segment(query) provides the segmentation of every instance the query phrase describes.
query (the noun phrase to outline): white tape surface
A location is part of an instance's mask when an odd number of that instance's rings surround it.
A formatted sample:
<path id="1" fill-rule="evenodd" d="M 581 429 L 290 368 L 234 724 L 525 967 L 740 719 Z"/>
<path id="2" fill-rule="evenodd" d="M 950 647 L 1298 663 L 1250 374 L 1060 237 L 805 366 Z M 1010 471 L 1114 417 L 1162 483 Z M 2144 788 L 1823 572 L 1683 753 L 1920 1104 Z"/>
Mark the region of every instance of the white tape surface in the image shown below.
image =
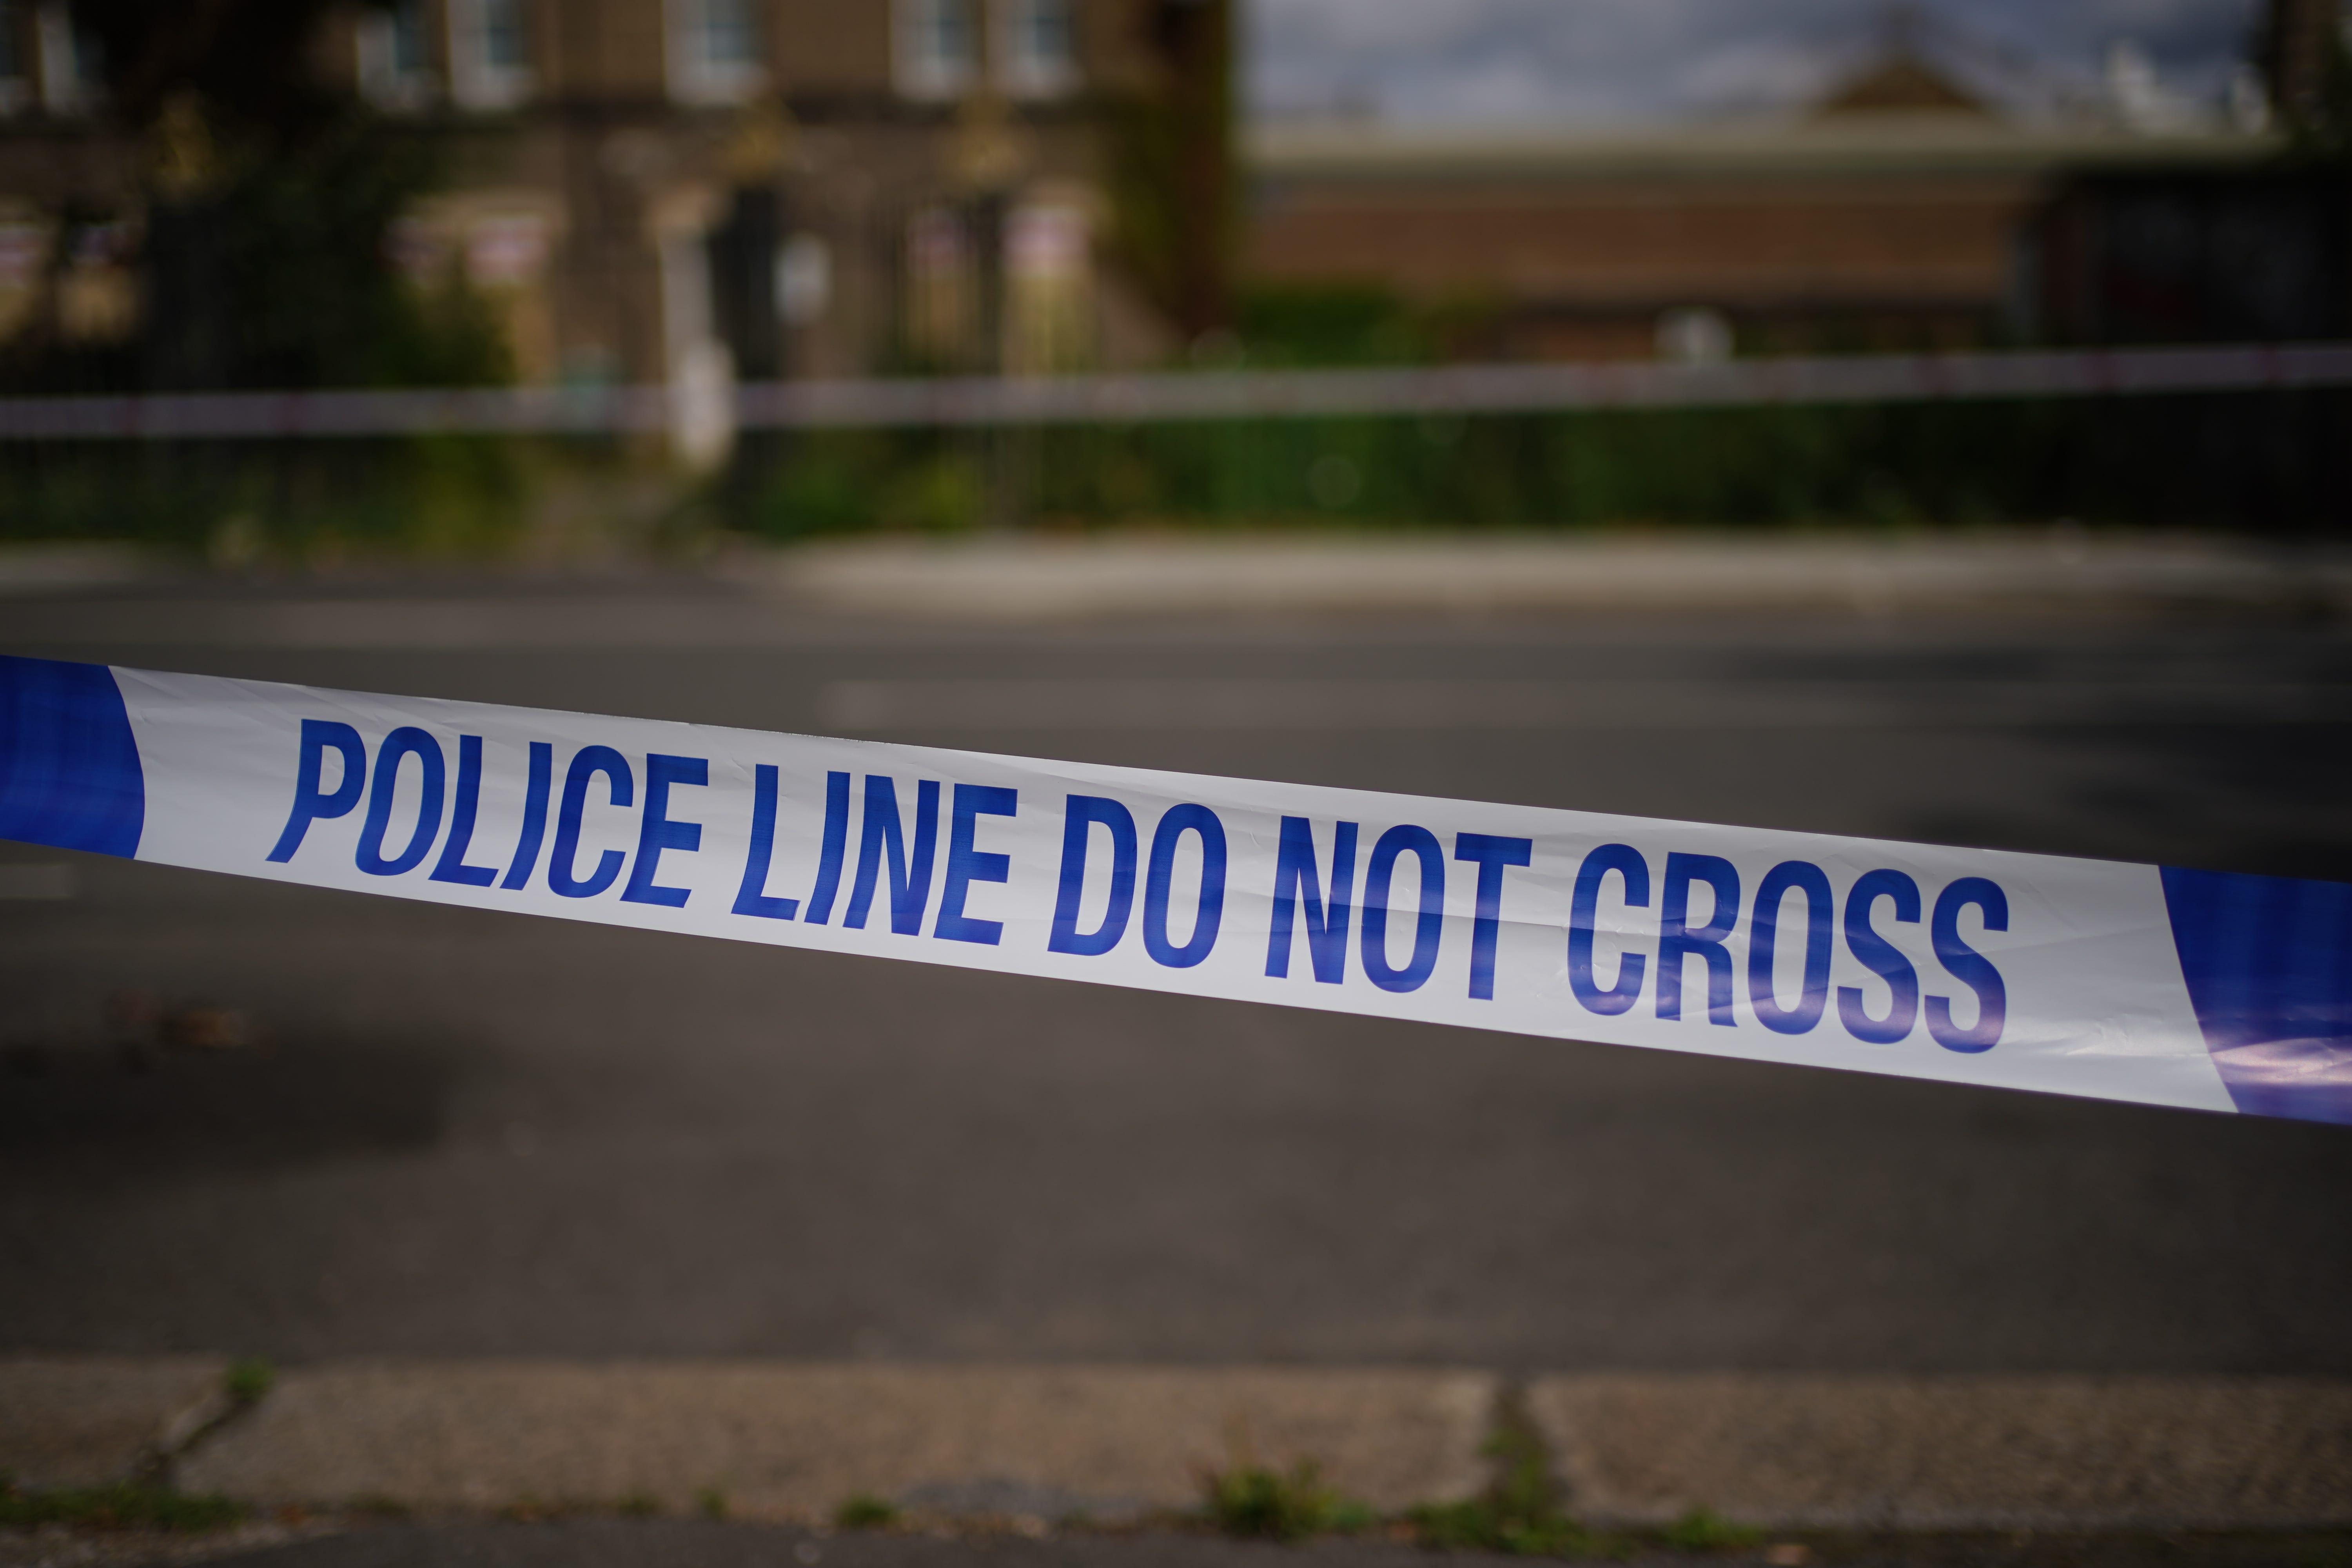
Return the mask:
<path id="1" fill-rule="evenodd" d="M 90 795 L 94 725 L 126 724 L 140 791 L 132 836 L 74 841 L 162 863 L 481 908 L 1218 997 L 2172 1106 L 2342 1120 L 2352 1064 L 2343 1028 L 2347 888 L 2147 867 L 1031 760 L 961 752 L 118 669 L 119 720 L 107 714 L 95 668 L 11 659 L 22 713 L 60 680 L 78 731 L 46 742 L 32 720 L 15 721 L 14 785 L 0 774 L 0 836 L 71 841 L 23 804 L 37 772 L 67 804 Z"/>

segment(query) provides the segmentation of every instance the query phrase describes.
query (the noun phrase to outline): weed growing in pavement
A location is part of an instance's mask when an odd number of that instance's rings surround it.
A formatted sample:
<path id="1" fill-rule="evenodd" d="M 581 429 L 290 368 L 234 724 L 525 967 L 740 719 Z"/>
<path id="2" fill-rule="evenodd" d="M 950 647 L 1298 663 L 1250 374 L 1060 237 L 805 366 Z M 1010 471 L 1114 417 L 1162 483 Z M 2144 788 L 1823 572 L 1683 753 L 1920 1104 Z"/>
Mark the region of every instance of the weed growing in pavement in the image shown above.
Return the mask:
<path id="1" fill-rule="evenodd" d="M 1422 1505 L 1406 1515 L 1422 1544 L 1434 1548 L 1483 1550 L 1526 1555 L 1612 1556 L 1623 1554 L 1625 1544 L 1587 1530 L 1562 1509 L 1540 1435 L 1523 1411 L 1507 1403 L 1481 1452 L 1496 1463 L 1494 1480 L 1482 1494 L 1455 1503 Z"/>
<path id="2" fill-rule="evenodd" d="M 275 1382 L 275 1369 L 268 1360 L 257 1357 L 247 1357 L 233 1361 L 225 1376 L 224 1390 L 231 1400 L 240 1406 L 257 1403 L 269 1393 Z"/>
<path id="3" fill-rule="evenodd" d="M 895 1524 L 899 1520 L 899 1510 L 894 1504 L 870 1494 L 858 1493 L 845 1500 L 835 1511 L 835 1522 L 837 1527 L 845 1530 L 886 1529 Z"/>
<path id="4" fill-rule="evenodd" d="M 614 1512 L 624 1517 L 646 1518 L 657 1516 L 663 1511 L 659 1499 L 643 1490 L 625 1495 L 614 1504 Z"/>
<path id="5" fill-rule="evenodd" d="M 716 1486 L 707 1486 L 697 1489 L 695 1496 L 696 1508 L 700 1514 L 710 1520 L 722 1521 L 728 1517 L 730 1510 L 729 1499 L 723 1489 Z"/>
<path id="6" fill-rule="evenodd" d="M 1687 1551 L 1710 1551 L 1750 1547 L 1762 1540 L 1762 1531 L 1728 1521 L 1702 1506 L 1685 1514 L 1664 1531 L 1663 1539 L 1667 1545 Z"/>
<path id="7" fill-rule="evenodd" d="M 1213 1523 L 1224 1533 L 1243 1537 L 1293 1542 L 1324 1532 L 1354 1532 L 1373 1527 L 1379 1521 L 1371 1510 L 1345 1499 L 1321 1483 L 1319 1467 L 1311 1459 L 1301 1459 L 1286 1473 L 1243 1458 L 1227 1470 L 1208 1472 L 1202 1478 L 1206 1513 Z"/>
<path id="8" fill-rule="evenodd" d="M 183 1494 L 163 1487 L 126 1483 L 99 1488 L 29 1490 L 17 1489 L 12 1478 L 0 1474 L 0 1526 L 26 1527 L 63 1524 L 101 1529 L 152 1528 L 182 1532 L 219 1529 L 243 1521 L 251 1512 L 244 1504 L 217 1494 Z"/>

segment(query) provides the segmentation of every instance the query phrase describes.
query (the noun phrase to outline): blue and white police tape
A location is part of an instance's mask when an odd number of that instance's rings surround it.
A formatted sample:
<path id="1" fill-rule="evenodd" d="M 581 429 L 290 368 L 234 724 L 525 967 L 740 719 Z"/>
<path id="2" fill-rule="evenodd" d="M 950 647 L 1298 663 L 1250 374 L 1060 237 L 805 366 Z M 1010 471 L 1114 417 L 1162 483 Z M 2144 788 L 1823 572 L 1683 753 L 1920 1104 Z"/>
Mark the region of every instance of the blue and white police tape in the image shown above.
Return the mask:
<path id="1" fill-rule="evenodd" d="M 719 419 L 743 428 L 940 427 L 1527 412 L 1591 408 L 1652 408 L 2156 395 L 2325 387 L 2352 384 L 2352 342 L 2193 344 L 2142 348 L 1742 359 L 1706 364 L 1637 362 L 1472 363 L 1360 369 L 1094 374 L 1029 377 L 893 377 L 750 383 L 716 390 Z M 682 386 L 648 385 L 228 392 L 0 399 L 0 439 L 24 441 L 344 437 L 426 432 L 657 432 L 689 416 L 697 394 Z"/>
<path id="2" fill-rule="evenodd" d="M 1201 995 L 2165 1105 L 2352 1123 L 2352 886 L 1466 802 L 7 658 L 0 659 L 0 837 L 352 891 Z"/>

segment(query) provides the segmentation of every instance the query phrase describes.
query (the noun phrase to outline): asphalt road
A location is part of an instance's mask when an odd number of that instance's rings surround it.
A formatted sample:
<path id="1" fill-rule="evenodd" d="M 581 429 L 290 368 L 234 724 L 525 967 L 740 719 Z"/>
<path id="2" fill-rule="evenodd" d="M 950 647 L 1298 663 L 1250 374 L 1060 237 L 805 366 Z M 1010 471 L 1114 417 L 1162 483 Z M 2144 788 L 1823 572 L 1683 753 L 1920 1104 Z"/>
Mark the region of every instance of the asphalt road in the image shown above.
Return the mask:
<path id="1" fill-rule="evenodd" d="M 2352 1372 L 2352 1131 L 1733 1063 L 629 932 L 83 859 L 71 900 L 0 904 L 0 1349 L 246 1352 L 287 1360 L 383 1352 L 1466 1363 L 1511 1368 Z M 2352 879 L 2352 631 L 2278 621 L 1362 617 L 971 629 L 796 616 L 715 588 L 676 585 L 504 600 L 445 592 L 343 605 L 264 592 L 203 601 L 0 603 L 5 650 L 370 689 L 803 730 L 1435 795 Z M 172 1050 L 135 1069 L 110 1044 L 110 997 L 242 1011 L 258 1047 Z M 56 864 L 57 853 L 0 846 L 0 862 Z"/>

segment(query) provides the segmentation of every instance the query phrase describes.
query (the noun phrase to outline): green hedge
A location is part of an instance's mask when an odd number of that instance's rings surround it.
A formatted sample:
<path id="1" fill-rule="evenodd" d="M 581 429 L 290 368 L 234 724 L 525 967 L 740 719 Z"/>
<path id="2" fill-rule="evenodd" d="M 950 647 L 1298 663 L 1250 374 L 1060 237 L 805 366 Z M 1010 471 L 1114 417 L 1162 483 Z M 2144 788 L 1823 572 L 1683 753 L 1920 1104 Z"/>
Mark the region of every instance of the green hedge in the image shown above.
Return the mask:
<path id="1" fill-rule="evenodd" d="M 2338 393 L 2265 393 L 2147 399 L 1605 412 L 1416 418 L 1314 418 L 980 432 L 809 434 L 746 452 L 725 510 L 734 526 L 775 539 L 874 528 L 941 531 L 1000 521 L 1087 527 L 1136 520 L 1211 526 L 1275 521 L 1475 528 L 1578 527 L 1613 524 L 1969 524 L 2054 519 L 2308 532 L 2334 530 L 2352 492 L 2352 400 Z"/>
<path id="2" fill-rule="evenodd" d="M 773 541 L 866 531 L 946 533 L 996 525 L 1082 530 L 1134 523 L 1210 529 L 1298 526 L 1504 529 L 1611 526 L 1962 526 L 2075 518 L 2093 523 L 2210 527 L 2310 537 L 2338 531 L 2352 489 L 2352 396 L 2307 392 L 2068 402 L 1585 413 L 1443 418 L 1343 418 L 976 431 L 749 433 L 727 472 L 697 485 L 672 477 L 656 531 L 722 526 Z M 238 560 L 319 560 L 341 553 L 481 559 L 521 549 L 537 516 L 594 510 L 625 489 L 638 507 L 663 485 L 615 482 L 659 461 L 605 441 L 447 437 L 374 440 L 0 445 L 0 538 L 127 538 Z"/>
<path id="3" fill-rule="evenodd" d="M 519 542 L 530 510 L 535 474 L 547 465 L 528 445 L 490 437 L 434 437 L 376 440 L 33 443 L 0 447 L 0 538 L 21 540 L 126 540 L 168 549 L 207 553 L 229 565 L 352 552 L 410 558 L 477 558 L 505 553 Z"/>

